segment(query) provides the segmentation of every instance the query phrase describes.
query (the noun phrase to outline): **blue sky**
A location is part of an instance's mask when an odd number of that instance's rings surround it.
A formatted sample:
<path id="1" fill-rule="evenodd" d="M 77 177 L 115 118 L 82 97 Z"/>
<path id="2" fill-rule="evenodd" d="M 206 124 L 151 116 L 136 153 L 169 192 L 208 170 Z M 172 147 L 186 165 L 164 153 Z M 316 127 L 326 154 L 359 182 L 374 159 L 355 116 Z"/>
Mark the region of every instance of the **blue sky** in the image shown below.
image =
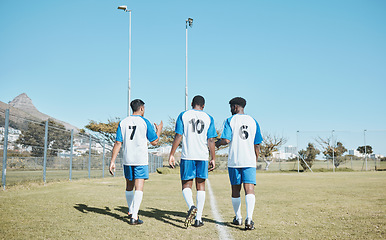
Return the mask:
<path id="1" fill-rule="evenodd" d="M 246 112 L 256 118 L 263 132 L 281 135 L 289 138 L 288 144 L 296 145 L 296 131 L 322 131 L 341 130 L 360 133 L 364 130 L 386 130 L 386 2 L 382 0 L 305 1 L 300 0 L 286 1 L 106 1 L 99 0 L 21 1 L 1 0 L 0 8 L 0 101 L 9 102 L 19 94 L 25 92 L 40 111 L 82 128 L 91 120 L 104 121 L 112 117 L 125 117 L 127 104 L 128 55 L 128 14 L 116 9 L 120 5 L 127 5 L 132 11 L 132 98 L 142 98 L 146 104 L 146 117 L 153 122 L 167 121 L 169 116 L 176 118 L 184 108 L 185 76 L 185 18 L 194 18 L 194 25 L 189 31 L 189 102 L 196 93 L 206 97 L 206 111 L 214 117 L 217 126 L 221 127 L 223 120 L 230 115 L 228 101 L 235 96 L 241 96 L 247 99 Z M 376 132 L 377 143 L 378 151 L 386 154 L 386 132 Z"/>

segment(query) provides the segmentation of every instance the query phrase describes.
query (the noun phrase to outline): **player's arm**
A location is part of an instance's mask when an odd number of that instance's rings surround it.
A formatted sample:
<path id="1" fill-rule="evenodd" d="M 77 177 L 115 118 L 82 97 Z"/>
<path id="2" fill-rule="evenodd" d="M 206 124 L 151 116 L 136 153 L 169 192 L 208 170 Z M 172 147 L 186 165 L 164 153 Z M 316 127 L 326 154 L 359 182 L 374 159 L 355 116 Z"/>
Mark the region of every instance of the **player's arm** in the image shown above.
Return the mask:
<path id="1" fill-rule="evenodd" d="M 256 161 L 257 163 L 258 159 L 260 151 L 260 144 L 255 144 L 254 147 L 255 149 Z"/>
<path id="2" fill-rule="evenodd" d="M 158 144 L 159 140 L 162 130 L 163 126 L 163 123 L 162 120 L 158 126 L 155 122 L 154 124 L 156 129 L 157 139 L 151 142 L 150 143 L 154 146 Z"/>
<path id="3" fill-rule="evenodd" d="M 222 138 L 220 139 L 215 142 L 215 145 L 218 149 L 221 145 L 225 145 L 229 144 L 230 140 L 228 139 Z"/>
<path id="4" fill-rule="evenodd" d="M 171 150 L 169 156 L 169 163 L 170 167 L 174 168 L 175 164 L 175 160 L 174 155 L 176 150 L 180 143 L 182 139 L 182 135 L 177 133 L 176 132 L 174 139 Z"/>
<path id="5" fill-rule="evenodd" d="M 209 162 L 209 167 L 208 171 L 213 171 L 215 167 L 215 139 L 213 138 L 209 138 L 208 141 L 208 145 L 211 158 L 211 160 Z"/>
<path id="6" fill-rule="evenodd" d="M 112 156 L 109 168 L 109 171 L 111 175 L 114 175 L 115 171 L 115 161 L 117 156 L 118 156 L 120 149 L 122 145 L 122 142 L 118 141 L 117 140 L 114 144 L 114 146 L 112 152 Z"/>

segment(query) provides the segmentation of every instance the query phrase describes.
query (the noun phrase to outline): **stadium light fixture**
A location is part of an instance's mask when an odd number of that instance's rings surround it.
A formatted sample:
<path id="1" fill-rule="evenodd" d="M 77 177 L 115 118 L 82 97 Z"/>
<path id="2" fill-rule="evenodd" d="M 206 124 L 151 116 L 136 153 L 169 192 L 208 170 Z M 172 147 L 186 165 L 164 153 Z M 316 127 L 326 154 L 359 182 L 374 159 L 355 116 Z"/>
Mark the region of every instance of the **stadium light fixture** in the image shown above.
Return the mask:
<path id="1" fill-rule="evenodd" d="M 190 28 L 191 27 L 193 26 L 193 20 L 192 18 L 188 18 L 186 21 L 186 79 L 185 96 L 185 110 L 188 110 L 188 24 Z"/>
<path id="2" fill-rule="evenodd" d="M 193 19 L 191 18 L 189 18 L 185 21 L 188 23 L 189 27 L 192 27 L 193 25 Z"/>
<path id="3" fill-rule="evenodd" d="M 128 56 L 129 60 L 128 63 L 129 67 L 128 78 L 128 95 L 127 112 L 127 116 L 131 115 L 130 114 L 130 110 L 131 92 L 131 10 L 126 7 L 128 6 L 124 5 L 120 5 L 122 6 L 118 6 L 118 9 L 127 12 L 129 12 L 129 51 Z"/>
<path id="4" fill-rule="evenodd" d="M 123 6 L 118 6 L 118 9 L 126 11 L 127 10 L 127 6 L 125 5 L 121 5 Z"/>

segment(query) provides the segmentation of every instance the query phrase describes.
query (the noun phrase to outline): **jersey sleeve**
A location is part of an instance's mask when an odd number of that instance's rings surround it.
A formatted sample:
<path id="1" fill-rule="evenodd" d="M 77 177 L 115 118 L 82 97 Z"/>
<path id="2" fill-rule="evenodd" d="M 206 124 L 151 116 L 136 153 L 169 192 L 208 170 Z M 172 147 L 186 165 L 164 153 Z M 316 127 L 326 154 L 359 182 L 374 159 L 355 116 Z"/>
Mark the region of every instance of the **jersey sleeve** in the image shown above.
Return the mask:
<path id="1" fill-rule="evenodd" d="M 259 124 L 258 124 L 256 120 L 255 119 L 256 125 L 256 132 L 254 142 L 254 144 L 260 144 L 263 140 L 260 130 Z"/>
<path id="2" fill-rule="evenodd" d="M 224 125 L 223 131 L 221 137 L 222 138 L 227 139 L 231 141 L 232 139 L 232 130 L 230 124 L 230 122 L 231 118 L 229 118 L 225 120 Z"/>
<path id="3" fill-rule="evenodd" d="M 158 137 L 155 130 L 154 126 L 146 119 L 144 117 L 145 122 L 147 126 L 147 131 L 146 135 L 147 139 L 151 142 L 152 142 L 159 138 Z"/>
<path id="4" fill-rule="evenodd" d="M 121 142 L 123 142 L 122 132 L 121 129 L 120 122 L 119 122 L 116 134 L 116 141 Z"/>
<path id="5" fill-rule="evenodd" d="M 180 113 L 180 114 L 177 119 L 175 128 L 175 132 L 181 135 L 183 135 L 184 131 L 184 126 L 182 118 L 184 112 Z"/>
<path id="6" fill-rule="evenodd" d="M 214 125 L 214 120 L 209 114 L 210 120 L 210 124 L 208 129 L 207 136 L 208 140 L 210 138 L 215 138 L 217 137 L 217 133 Z"/>

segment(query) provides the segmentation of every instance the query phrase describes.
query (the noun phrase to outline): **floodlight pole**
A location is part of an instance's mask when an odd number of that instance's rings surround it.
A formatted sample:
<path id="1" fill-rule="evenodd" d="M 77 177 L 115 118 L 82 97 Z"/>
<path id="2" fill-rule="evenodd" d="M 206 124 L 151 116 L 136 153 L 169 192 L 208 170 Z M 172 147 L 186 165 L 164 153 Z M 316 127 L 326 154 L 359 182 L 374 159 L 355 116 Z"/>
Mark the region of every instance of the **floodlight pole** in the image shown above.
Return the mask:
<path id="1" fill-rule="evenodd" d="M 365 153 L 365 157 L 366 169 L 365 169 L 367 172 L 367 154 L 366 139 L 366 131 L 368 130 L 364 130 L 364 143 Z"/>
<path id="2" fill-rule="evenodd" d="M 128 65 L 128 95 L 127 112 L 127 116 L 131 115 L 130 114 L 130 110 L 131 94 L 131 10 L 128 9 L 127 6 L 123 5 L 118 7 L 119 10 L 124 10 L 125 12 L 129 12 L 129 51 L 128 55 L 129 60 Z"/>
<path id="3" fill-rule="evenodd" d="M 185 110 L 188 110 L 188 24 L 191 28 L 192 26 L 193 20 L 192 18 L 188 18 L 186 21 L 186 75 L 185 92 Z"/>
<path id="4" fill-rule="evenodd" d="M 188 46 L 187 48 L 188 44 L 188 30 L 187 25 L 188 27 L 187 19 L 186 22 L 186 75 L 185 92 L 185 111 L 189 110 L 188 109 Z"/>
<path id="5" fill-rule="evenodd" d="M 298 174 L 300 172 L 299 167 L 300 164 L 299 159 L 299 149 L 298 151 L 299 145 L 299 129 L 297 132 L 297 161 L 298 165 L 297 163 L 298 167 L 297 165 L 298 169 Z"/>
<path id="6" fill-rule="evenodd" d="M 335 153 L 334 155 L 335 150 L 334 137 L 334 130 L 332 130 L 332 153 L 333 167 L 333 172 L 335 172 L 335 160 L 334 158 L 335 156 L 334 157 Z"/>

